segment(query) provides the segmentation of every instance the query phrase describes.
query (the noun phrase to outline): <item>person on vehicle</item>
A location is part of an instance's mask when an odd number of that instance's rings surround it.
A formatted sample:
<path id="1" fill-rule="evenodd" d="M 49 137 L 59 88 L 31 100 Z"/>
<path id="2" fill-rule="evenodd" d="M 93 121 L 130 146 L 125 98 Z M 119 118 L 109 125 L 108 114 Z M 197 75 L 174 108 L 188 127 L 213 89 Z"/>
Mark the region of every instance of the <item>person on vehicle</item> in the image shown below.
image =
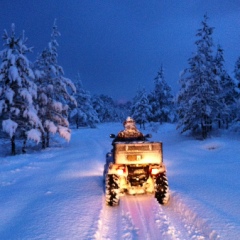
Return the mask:
<path id="1" fill-rule="evenodd" d="M 128 118 L 124 121 L 123 125 L 125 129 L 119 132 L 116 138 L 116 141 L 123 141 L 127 140 L 134 141 L 138 140 L 138 141 L 144 140 L 144 136 L 137 128 L 134 119 L 130 117 L 126 117 Z"/>

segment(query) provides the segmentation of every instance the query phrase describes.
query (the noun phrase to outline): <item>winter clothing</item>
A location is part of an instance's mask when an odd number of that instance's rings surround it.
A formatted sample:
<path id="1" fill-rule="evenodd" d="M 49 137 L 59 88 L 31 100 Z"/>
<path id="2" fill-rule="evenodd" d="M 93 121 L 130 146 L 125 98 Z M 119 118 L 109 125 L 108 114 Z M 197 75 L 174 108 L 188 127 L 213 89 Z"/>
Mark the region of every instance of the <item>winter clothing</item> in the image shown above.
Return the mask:
<path id="1" fill-rule="evenodd" d="M 123 124 L 125 128 L 125 129 L 119 132 L 117 136 L 117 140 L 122 140 L 122 141 L 131 139 L 134 140 L 144 140 L 144 137 L 142 133 L 136 128 L 135 121 L 130 117 L 129 116 Z"/>

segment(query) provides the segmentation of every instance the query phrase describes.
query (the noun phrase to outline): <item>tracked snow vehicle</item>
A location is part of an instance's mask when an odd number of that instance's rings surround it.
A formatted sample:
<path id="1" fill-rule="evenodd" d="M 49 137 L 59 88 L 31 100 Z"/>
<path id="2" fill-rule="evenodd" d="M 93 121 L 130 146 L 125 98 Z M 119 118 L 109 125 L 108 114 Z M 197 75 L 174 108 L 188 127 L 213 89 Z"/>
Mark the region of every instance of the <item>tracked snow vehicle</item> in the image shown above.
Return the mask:
<path id="1" fill-rule="evenodd" d="M 126 139 L 123 141 L 117 141 L 116 135 L 112 134 L 109 136 L 116 139 L 112 142 L 113 148 L 111 152 L 107 153 L 106 158 L 106 163 L 104 167 L 105 190 L 106 204 L 110 206 L 114 206 L 119 204 L 120 196 L 124 194 L 153 194 L 159 203 L 165 205 L 169 199 L 169 191 L 168 182 L 166 174 L 166 168 L 163 162 L 163 157 L 162 142 L 151 142 L 147 140 L 151 135 L 144 136 L 145 141 L 136 141 L 133 139 Z"/>

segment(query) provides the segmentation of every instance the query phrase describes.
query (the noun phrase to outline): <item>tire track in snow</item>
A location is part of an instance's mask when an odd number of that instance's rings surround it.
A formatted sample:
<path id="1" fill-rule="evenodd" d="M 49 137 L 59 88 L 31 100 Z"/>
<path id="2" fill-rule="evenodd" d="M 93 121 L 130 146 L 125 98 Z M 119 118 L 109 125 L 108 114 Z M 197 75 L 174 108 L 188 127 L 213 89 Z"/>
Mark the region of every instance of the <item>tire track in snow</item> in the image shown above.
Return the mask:
<path id="1" fill-rule="evenodd" d="M 157 201 L 152 195 L 139 195 L 135 196 L 127 196 L 122 199 L 121 203 L 123 206 L 124 211 L 129 212 L 132 219 L 132 223 L 138 230 L 138 234 L 137 238 L 130 238 L 133 239 L 154 240 L 163 239 L 167 240 L 168 239 L 185 239 L 182 236 L 181 231 L 177 229 L 169 219 L 169 217 L 165 214 L 164 210 L 165 206 L 161 206 Z"/>
<path id="2" fill-rule="evenodd" d="M 116 207 L 110 207 L 105 205 L 105 200 L 103 201 L 103 205 L 98 222 L 98 229 L 95 235 L 95 239 L 99 240 L 106 239 L 119 239 L 130 240 L 134 239 L 153 240 L 158 239 L 162 236 L 166 236 L 167 233 L 170 228 L 166 220 L 166 216 L 162 213 L 157 215 L 155 211 L 159 212 L 159 208 L 161 208 L 153 196 L 145 195 L 139 196 L 122 196 L 120 201 L 120 205 Z M 175 233 L 174 238 L 172 238 L 172 233 L 170 238 L 164 238 L 167 239 L 177 239 Z M 159 222 L 166 224 L 159 225 Z"/>
<path id="3" fill-rule="evenodd" d="M 153 240 L 161 239 L 168 240 L 175 239 L 173 240 L 195 239 L 199 240 L 208 239 L 214 240 L 219 238 L 218 234 L 213 230 L 212 230 L 207 222 L 187 207 L 179 197 L 173 194 L 170 204 L 167 206 L 163 206 L 159 205 L 155 198 L 151 195 L 121 196 L 120 205 L 116 207 L 110 207 L 105 205 L 105 200 L 103 200 L 103 206 L 98 224 L 98 229 L 95 235 L 95 239 L 99 240 L 106 239 L 120 239 L 129 240 L 134 239 Z"/>
<path id="4" fill-rule="evenodd" d="M 150 240 L 159 239 L 158 236 L 158 230 L 152 214 L 154 213 L 152 212 L 153 206 L 153 197 L 148 195 L 140 195 L 142 196 L 136 195 L 138 196 L 126 196 L 122 197 L 121 202 L 122 209 L 123 215 L 129 215 L 130 220 L 131 218 L 131 223 L 137 231 L 135 235 L 135 238 L 128 238 L 131 239 L 141 239 Z"/>
<path id="5" fill-rule="evenodd" d="M 206 239 L 213 240 L 220 239 L 220 237 L 215 230 L 211 228 L 210 223 L 210 222 L 204 219 L 192 209 L 190 209 L 181 197 L 181 196 L 176 194 L 172 192 L 171 195 L 171 200 L 169 205 L 165 207 L 163 207 L 164 212 L 167 217 L 167 220 L 172 223 L 175 228 L 181 230 L 177 233 L 181 234 L 179 239 L 195 239 L 199 240 Z"/>
<path id="6" fill-rule="evenodd" d="M 101 211 L 100 214 L 98 222 L 98 228 L 96 232 L 94 237 L 98 240 L 105 239 L 121 239 L 120 235 L 121 233 L 121 229 L 119 229 L 119 226 L 121 226 L 121 217 L 119 213 L 119 208 L 117 207 L 111 207 L 106 205 L 105 200 L 105 196 L 103 197 L 102 206 L 103 206 Z"/>

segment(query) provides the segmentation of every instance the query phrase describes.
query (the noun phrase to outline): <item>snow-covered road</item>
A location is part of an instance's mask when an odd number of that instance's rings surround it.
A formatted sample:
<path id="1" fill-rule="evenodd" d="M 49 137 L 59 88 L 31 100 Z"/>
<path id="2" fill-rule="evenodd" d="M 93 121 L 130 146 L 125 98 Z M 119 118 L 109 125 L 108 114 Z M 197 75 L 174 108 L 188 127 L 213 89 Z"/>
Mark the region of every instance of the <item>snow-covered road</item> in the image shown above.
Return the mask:
<path id="1" fill-rule="evenodd" d="M 207 222 L 200 218 L 197 213 L 192 211 L 179 200 L 178 197 L 173 194 L 171 202 L 168 206 L 160 206 L 153 196 L 149 195 L 123 196 L 121 199 L 121 204 L 116 208 L 108 207 L 103 201 L 103 208 L 102 208 L 98 224 L 98 229 L 95 235 L 96 239 L 140 239 L 144 240 L 173 239 L 218 239 L 219 237 L 215 230 L 211 229 Z"/>
<path id="2" fill-rule="evenodd" d="M 0 155 L 0 240 L 61 239 L 149 239 L 227 239 L 237 239 L 240 234 L 240 213 L 238 199 L 240 199 L 240 192 L 238 188 L 240 181 L 238 175 L 240 164 L 237 157 L 240 153 L 238 137 L 234 134 L 227 138 L 226 134 L 203 141 L 199 141 L 186 137 L 178 135 L 174 125 L 162 125 L 153 135 L 153 140 L 164 141 L 164 161 L 167 166 L 171 197 L 170 203 L 166 206 L 159 205 L 152 195 L 122 196 L 119 207 L 110 207 L 105 205 L 102 174 L 106 151 L 110 151 L 111 143 L 108 133 L 115 133 L 121 129 L 121 124 L 101 124 L 95 129 L 85 129 L 73 130 L 71 143 L 53 143 L 54 147 L 43 151 L 12 157 L 4 155 L 6 143 L 1 143 L 2 151 Z M 148 127 L 145 133 L 150 132 L 152 128 Z"/>

